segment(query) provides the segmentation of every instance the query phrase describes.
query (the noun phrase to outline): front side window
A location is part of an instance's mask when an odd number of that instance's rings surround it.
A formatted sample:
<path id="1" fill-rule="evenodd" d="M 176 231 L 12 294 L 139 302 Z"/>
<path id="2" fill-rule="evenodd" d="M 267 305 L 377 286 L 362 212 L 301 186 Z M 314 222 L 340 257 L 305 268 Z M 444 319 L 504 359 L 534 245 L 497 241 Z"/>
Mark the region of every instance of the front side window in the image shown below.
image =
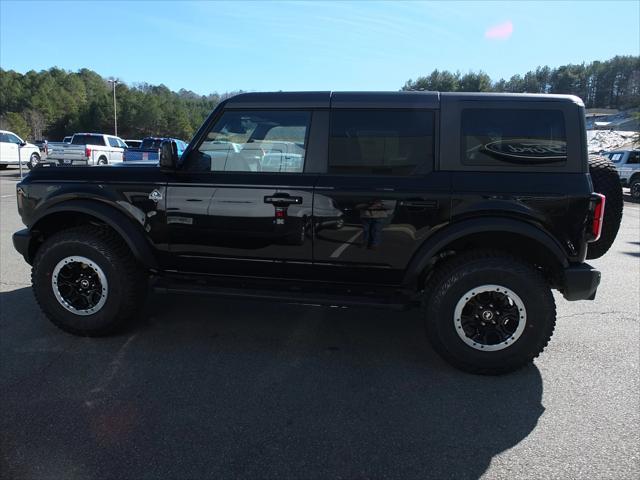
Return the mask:
<path id="1" fill-rule="evenodd" d="M 331 124 L 329 154 L 329 173 L 336 174 L 369 175 L 397 175 L 402 176 L 425 173 L 432 170 L 434 152 L 434 112 L 423 110 L 334 110 L 331 115 Z"/>
<path id="2" fill-rule="evenodd" d="M 462 111 L 462 164 L 473 166 L 521 166 L 532 165 L 565 164 L 567 159 L 567 148 L 564 116 L 561 110 L 520 109 L 466 109 Z"/>
<path id="3" fill-rule="evenodd" d="M 311 116 L 310 112 L 296 111 L 226 111 L 215 124 L 197 150 L 193 151 L 185 161 L 184 168 L 191 171 L 234 172 L 264 172 L 303 173 L 307 139 Z"/>
<path id="4" fill-rule="evenodd" d="M 629 157 L 627 163 L 628 164 L 639 164 L 640 162 L 640 152 L 634 151 L 633 151 L 629 153 Z"/>
<path id="5" fill-rule="evenodd" d="M 617 163 L 618 163 L 621 161 L 622 157 L 622 153 L 611 153 L 610 155 L 609 153 L 609 158 L 612 162 Z"/>
<path id="6" fill-rule="evenodd" d="M 6 136 L 5 142 L 17 144 L 18 143 L 22 143 L 22 141 L 15 135 L 11 133 L 7 133 Z"/>

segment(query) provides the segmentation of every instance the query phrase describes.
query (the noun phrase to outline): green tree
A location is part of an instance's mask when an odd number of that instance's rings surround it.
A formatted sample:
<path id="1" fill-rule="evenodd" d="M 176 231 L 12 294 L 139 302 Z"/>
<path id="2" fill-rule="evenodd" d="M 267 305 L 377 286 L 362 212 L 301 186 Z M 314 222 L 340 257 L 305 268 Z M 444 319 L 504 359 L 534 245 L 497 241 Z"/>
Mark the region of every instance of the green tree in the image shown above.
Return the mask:
<path id="1" fill-rule="evenodd" d="M 2 129 L 11 131 L 19 136 L 24 140 L 30 137 L 30 130 L 28 125 L 26 121 L 22 115 L 18 113 L 14 112 L 5 112 L 0 118 L 0 128 Z"/>

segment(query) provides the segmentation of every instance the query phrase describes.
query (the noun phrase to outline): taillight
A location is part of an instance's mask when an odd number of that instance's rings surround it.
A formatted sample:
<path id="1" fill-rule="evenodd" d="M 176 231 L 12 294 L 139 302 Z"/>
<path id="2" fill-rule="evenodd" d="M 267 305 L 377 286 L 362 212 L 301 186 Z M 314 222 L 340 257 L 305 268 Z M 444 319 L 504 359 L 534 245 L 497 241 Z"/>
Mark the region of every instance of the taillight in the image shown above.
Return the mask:
<path id="1" fill-rule="evenodd" d="M 606 199 L 605 195 L 595 193 L 591 196 L 595 203 L 593 211 L 593 218 L 591 231 L 592 239 L 591 241 L 594 242 L 600 238 L 604 221 L 604 216 Z"/>
<path id="2" fill-rule="evenodd" d="M 87 146 L 85 148 L 85 156 L 86 158 L 90 158 L 91 156 L 91 148 Z"/>

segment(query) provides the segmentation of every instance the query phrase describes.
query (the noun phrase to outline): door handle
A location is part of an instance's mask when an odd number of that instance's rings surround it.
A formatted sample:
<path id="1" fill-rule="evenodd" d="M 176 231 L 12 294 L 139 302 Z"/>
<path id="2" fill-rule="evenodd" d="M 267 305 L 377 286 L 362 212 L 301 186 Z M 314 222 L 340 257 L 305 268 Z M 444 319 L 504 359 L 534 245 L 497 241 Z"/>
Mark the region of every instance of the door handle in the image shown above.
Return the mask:
<path id="1" fill-rule="evenodd" d="M 400 202 L 400 206 L 412 208 L 421 208 L 425 209 L 430 208 L 438 208 L 438 200 L 411 199 L 409 200 L 404 200 Z"/>
<path id="2" fill-rule="evenodd" d="M 288 205 L 295 204 L 302 204 L 303 198 L 298 196 L 282 195 L 274 195 L 270 196 L 264 196 L 264 203 L 277 204 L 284 204 Z"/>

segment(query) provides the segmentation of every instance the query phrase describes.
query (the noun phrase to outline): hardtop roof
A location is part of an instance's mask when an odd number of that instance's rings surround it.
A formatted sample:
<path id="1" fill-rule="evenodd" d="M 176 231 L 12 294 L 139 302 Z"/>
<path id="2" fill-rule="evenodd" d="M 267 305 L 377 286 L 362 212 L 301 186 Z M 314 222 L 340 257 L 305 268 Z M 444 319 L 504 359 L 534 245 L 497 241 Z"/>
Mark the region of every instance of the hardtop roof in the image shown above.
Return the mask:
<path id="1" fill-rule="evenodd" d="M 583 101 L 574 95 L 551 94 L 468 92 L 401 91 L 390 92 L 372 91 L 337 92 L 323 91 L 302 91 L 300 92 L 253 92 L 239 94 L 227 100 L 225 107 L 230 108 L 264 108 L 277 106 L 287 108 L 439 108 L 440 100 L 455 101 L 539 101 L 548 101 L 577 104 L 583 107 Z"/>

